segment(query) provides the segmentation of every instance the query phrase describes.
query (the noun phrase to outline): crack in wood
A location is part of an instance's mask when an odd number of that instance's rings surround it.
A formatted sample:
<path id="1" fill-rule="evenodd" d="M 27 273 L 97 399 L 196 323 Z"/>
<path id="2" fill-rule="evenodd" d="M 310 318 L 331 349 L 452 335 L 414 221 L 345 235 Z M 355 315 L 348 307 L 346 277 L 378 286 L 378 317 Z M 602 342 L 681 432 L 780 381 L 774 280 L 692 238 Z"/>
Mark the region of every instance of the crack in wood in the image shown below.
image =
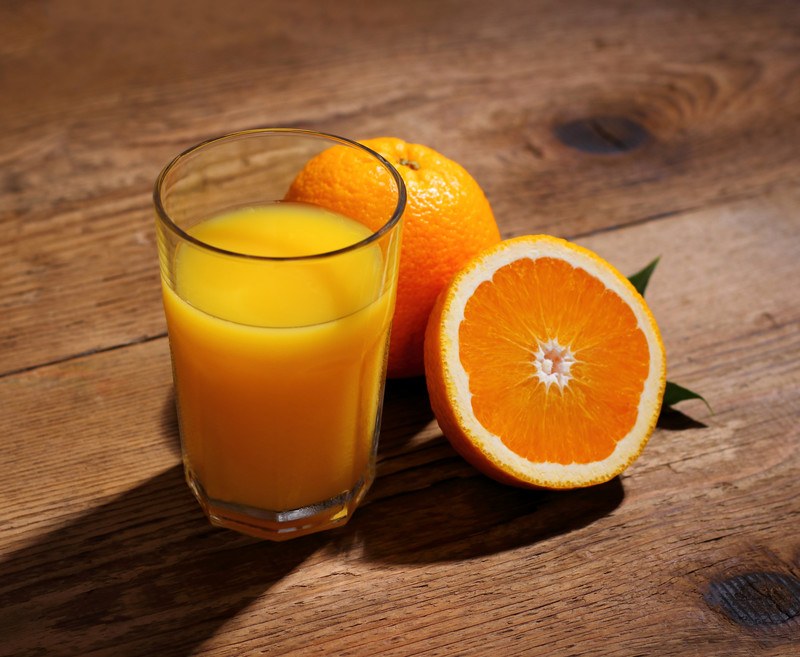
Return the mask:
<path id="1" fill-rule="evenodd" d="M 112 351 L 135 345 L 142 344 L 162 339 L 167 337 L 167 332 L 162 332 L 157 334 L 141 336 L 137 338 L 108 346 L 91 349 L 59 358 L 23 367 L 0 372 L 0 379 L 26 373 L 43 368 L 58 365 L 82 358 Z"/>

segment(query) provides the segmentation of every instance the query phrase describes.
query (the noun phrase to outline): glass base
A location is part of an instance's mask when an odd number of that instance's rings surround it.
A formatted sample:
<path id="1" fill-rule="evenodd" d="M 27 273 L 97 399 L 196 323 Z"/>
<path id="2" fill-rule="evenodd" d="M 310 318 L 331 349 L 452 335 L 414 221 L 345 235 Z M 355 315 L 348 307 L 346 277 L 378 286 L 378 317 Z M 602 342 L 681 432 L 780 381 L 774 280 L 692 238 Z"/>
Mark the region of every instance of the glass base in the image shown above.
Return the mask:
<path id="1" fill-rule="evenodd" d="M 190 467 L 185 466 L 185 474 L 188 484 L 212 525 L 237 531 L 255 537 L 275 541 L 281 541 L 325 530 L 343 526 L 348 521 L 368 490 L 374 478 L 372 469 L 360 479 L 351 490 L 319 503 L 286 511 L 273 511 L 256 508 L 241 504 L 217 500 L 208 496 L 200 482 Z"/>

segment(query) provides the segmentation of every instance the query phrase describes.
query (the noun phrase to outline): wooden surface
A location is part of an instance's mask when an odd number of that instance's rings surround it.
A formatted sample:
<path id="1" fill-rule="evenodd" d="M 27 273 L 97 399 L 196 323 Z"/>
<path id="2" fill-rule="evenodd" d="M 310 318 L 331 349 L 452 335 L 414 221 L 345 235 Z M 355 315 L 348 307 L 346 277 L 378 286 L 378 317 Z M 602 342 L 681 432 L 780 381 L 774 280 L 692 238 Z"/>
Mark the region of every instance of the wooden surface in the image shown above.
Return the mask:
<path id="1" fill-rule="evenodd" d="M 0 12 L 0 655 L 800 655 L 800 5 L 795 1 L 577 1 L 454 2 L 138 2 L 6 0 Z M 253 126 L 305 126 L 358 138 L 394 135 L 433 146 L 467 166 L 486 190 L 505 236 L 542 232 L 577 239 L 630 274 L 659 254 L 663 256 L 647 295 L 665 336 L 670 378 L 704 393 L 715 412 L 694 401 L 665 417 L 639 461 L 618 479 L 596 488 L 564 493 L 519 491 L 479 476 L 451 450 L 431 416 L 422 380 L 392 382 L 388 387 L 376 485 L 347 528 L 282 544 L 263 543 L 208 526 L 182 480 L 165 329 L 160 299 L 150 195 L 155 176 L 169 157 L 205 137 Z"/>

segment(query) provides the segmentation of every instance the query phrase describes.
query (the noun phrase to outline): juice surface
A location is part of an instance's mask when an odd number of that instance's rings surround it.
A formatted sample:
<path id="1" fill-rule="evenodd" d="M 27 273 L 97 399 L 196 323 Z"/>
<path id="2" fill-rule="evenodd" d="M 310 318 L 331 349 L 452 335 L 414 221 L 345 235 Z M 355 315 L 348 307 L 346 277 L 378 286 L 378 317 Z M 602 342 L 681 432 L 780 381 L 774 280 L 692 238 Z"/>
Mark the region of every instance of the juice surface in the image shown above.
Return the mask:
<path id="1" fill-rule="evenodd" d="M 381 248 L 376 244 L 321 259 L 270 261 L 233 257 L 183 242 L 175 255 L 171 285 L 164 284 L 164 302 L 170 337 L 184 455 L 209 498 L 274 511 L 285 511 L 323 501 L 347 491 L 366 473 L 374 441 L 388 334 L 395 292 L 393 286 L 384 284 L 384 263 Z M 206 221 L 189 230 L 194 237 L 222 249 L 264 256 L 283 257 L 330 251 L 358 242 L 371 232 L 353 220 L 309 206 L 283 203 L 241 210 Z"/>

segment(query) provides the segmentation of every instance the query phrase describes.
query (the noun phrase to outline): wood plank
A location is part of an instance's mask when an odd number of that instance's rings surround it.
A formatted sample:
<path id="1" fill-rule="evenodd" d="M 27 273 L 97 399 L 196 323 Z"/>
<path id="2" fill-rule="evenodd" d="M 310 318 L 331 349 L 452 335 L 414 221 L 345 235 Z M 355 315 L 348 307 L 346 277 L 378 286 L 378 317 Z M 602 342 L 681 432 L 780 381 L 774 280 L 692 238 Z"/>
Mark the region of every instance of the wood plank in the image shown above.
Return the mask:
<path id="1" fill-rule="evenodd" d="M 716 411 L 712 417 L 695 401 L 681 406 L 695 421 L 658 429 L 640 460 L 620 478 L 600 487 L 563 493 L 516 490 L 478 476 L 450 450 L 431 420 L 420 381 L 396 382 L 389 387 L 378 478 L 367 503 L 344 529 L 273 546 L 207 527 L 182 480 L 177 452 L 166 340 L 160 339 L 0 378 L 0 435 L 6 437 L 0 459 L 2 521 L 0 543 L 0 654 L 142 654 L 393 655 L 662 654 L 789 655 L 800 641 L 800 615 L 787 622 L 750 626 L 732 621 L 719 600 L 719 583 L 749 574 L 776 573 L 799 579 L 797 534 L 800 461 L 798 423 L 800 412 L 800 296 L 785 284 L 798 274 L 800 193 L 789 187 L 760 200 L 707 209 L 588 237 L 583 242 L 629 271 L 650 258 L 656 245 L 664 256 L 647 294 L 669 345 L 670 376 L 705 393 Z M 766 229 L 751 230 L 759 219 Z"/>
<path id="2" fill-rule="evenodd" d="M 163 335 L 149 190 L 160 167 L 182 148 L 211 135 L 257 125 L 298 125 L 360 137 L 393 134 L 432 145 L 466 165 L 486 189 L 505 235 L 538 232 L 575 236 L 759 194 L 800 174 L 796 146 L 800 138 L 800 12 L 795 2 L 719 2 L 702 9 L 690 2 L 637 3 L 635 14 L 627 2 L 509 2 L 496 6 L 482 2 L 381 4 L 366 11 L 358 3 L 338 3 L 335 10 L 314 2 L 296 2 L 290 7 L 236 2 L 224 8 L 210 0 L 196 1 L 189 12 L 159 0 L 113 4 L 89 0 L 79 3 L 12 3 L 2 6 L 0 134 L 0 225 L 6 237 L 0 245 L 0 374 Z M 644 131 L 645 140 L 633 149 L 621 124 Z M 609 152 L 594 153 L 597 139 Z M 563 130 L 577 120 L 580 129 Z"/>

